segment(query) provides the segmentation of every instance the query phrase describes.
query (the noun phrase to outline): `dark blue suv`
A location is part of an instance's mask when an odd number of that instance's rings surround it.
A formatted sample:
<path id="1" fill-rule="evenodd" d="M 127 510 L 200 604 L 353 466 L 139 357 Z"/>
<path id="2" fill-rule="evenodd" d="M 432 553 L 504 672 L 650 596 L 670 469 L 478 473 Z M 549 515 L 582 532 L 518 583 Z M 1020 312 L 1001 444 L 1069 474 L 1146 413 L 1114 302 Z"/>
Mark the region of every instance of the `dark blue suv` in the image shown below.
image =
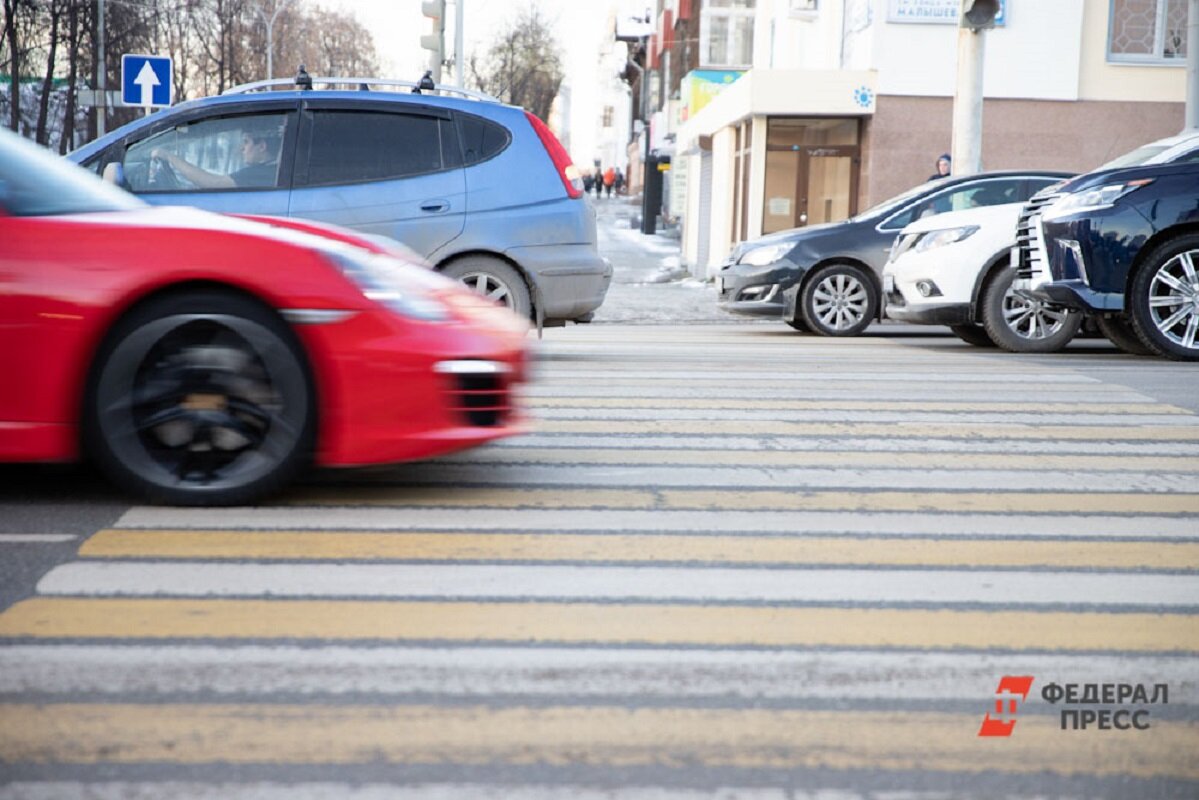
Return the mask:
<path id="1" fill-rule="evenodd" d="M 557 138 L 540 120 L 523 110 L 468 91 L 443 86 L 418 92 L 393 90 L 420 86 L 398 80 L 317 78 L 301 84 L 347 88 L 293 89 L 287 80 L 264 81 L 232 89 L 220 96 L 190 101 L 131 123 L 67 156 L 101 175 L 106 173 L 143 199 L 154 204 L 192 205 L 219 212 L 300 217 L 340 225 L 401 241 L 446 274 L 546 325 L 589 320 L 603 300 L 611 278 L 611 267 L 598 253 L 594 207 L 584 198 L 580 176 Z"/>
<path id="2" fill-rule="evenodd" d="M 1176 360 L 1199 361 L 1199 163 L 1176 163 L 1103 170 L 1081 176 L 1059 188 L 1056 198 L 1041 211 L 1042 253 L 1051 277 L 1033 290 L 1042 297 L 1089 314 L 1112 341 L 1128 352 L 1163 355 Z"/>

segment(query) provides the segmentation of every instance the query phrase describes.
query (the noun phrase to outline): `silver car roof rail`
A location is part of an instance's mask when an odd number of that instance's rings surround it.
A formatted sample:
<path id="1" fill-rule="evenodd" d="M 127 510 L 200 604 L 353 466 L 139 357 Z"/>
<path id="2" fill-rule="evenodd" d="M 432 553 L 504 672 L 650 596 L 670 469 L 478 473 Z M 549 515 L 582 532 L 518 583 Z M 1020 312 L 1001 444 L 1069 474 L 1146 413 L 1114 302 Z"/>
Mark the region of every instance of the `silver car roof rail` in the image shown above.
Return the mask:
<path id="1" fill-rule="evenodd" d="M 383 86 L 416 89 L 421 88 L 419 83 L 397 79 L 366 77 L 327 77 L 315 76 L 311 78 L 312 84 L 345 85 L 360 88 L 366 86 Z M 284 86 L 296 88 L 296 78 L 278 78 L 241 84 L 225 90 L 222 95 L 244 94 Z M 431 90 L 426 88 L 421 90 L 431 94 L 456 95 L 480 101 L 500 103 L 499 99 L 481 92 L 442 84 Z"/>

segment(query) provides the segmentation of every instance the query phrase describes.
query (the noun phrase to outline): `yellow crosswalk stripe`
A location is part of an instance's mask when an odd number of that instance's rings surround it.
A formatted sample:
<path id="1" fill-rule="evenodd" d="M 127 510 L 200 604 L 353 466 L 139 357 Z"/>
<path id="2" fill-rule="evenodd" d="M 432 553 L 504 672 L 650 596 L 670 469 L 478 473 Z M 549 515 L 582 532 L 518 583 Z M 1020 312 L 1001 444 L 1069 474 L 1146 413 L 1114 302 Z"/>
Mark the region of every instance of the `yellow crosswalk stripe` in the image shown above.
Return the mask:
<path id="1" fill-rule="evenodd" d="M 0 637 L 59 638 L 182 638 L 454 641 L 725 646 L 850 647 L 983 650 L 1199 652 L 1199 624 L 1186 614 L 862 609 L 807 607 L 714 606 L 630 603 L 337 601 L 301 600 L 152 599 L 37 597 L 19 602 L 0 614 Z"/>
<path id="2" fill-rule="evenodd" d="M 963 540 L 910 537 L 878 538 L 658 535 L 487 534 L 454 534 L 426 532 L 191 530 L 151 530 L 105 529 L 88 539 L 80 549 L 80 556 L 96 558 L 331 560 L 527 561 L 690 562 L 737 564 L 1025 567 L 1199 570 L 1199 543 L 1147 541 L 1035 541 L 1007 539 Z"/>
<path id="3" fill-rule="evenodd" d="M 1046 513 L 1109 514 L 1199 514 L 1199 494 L 1162 493 L 1008 492 L 955 492 L 674 489 L 653 490 L 625 489 L 518 488 L 472 487 L 468 493 L 450 494 L 442 487 L 357 486 L 329 488 L 308 487 L 292 496 L 292 505 L 390 505 L 411 507 L 585 509 L 589 508 L 682 510 L 898 512 L 931 512 L 1037 514 Z"/>
<path id="4" fill-rule="evenodd" d="M 1199 778 L 1199 724 L 1154 720 L 1148 731 L 1100 735 L 1061 730 L 1052 716 L 1022 716 L 1011 737 L 1000 740 L 976 736 L 982 716 L 962 713 L 599 707 L 496 708 L 490 707 L 279 705 L 0 704 L 0 763 L 80 764 L 127 763 L 188 764 L 456 764 L 563 765 L 580 762 L 614 767 L 695 765 L 700 767 L 919 770 L 964 773 L 994 772 L 1033 774 Z"/>
<path id="5" fill-rule="evenodd" d="M 954 439 L 1075 441 L 1082 440 L 1111 441 L 1199 441 L 1199 426 L 1161 425 L 1127 427 L 1083 425 L 1077 426 L 1047 426 L 1018 423 L 982 425 L 966 422 L 953 424 L 901 423 L 806 423 L 766 420 L 543 420 L 534 420 L 534 431 L 540 433 L 609 434 L 741 435 L 844 437 L 848 436 L 935 439 Z"/>

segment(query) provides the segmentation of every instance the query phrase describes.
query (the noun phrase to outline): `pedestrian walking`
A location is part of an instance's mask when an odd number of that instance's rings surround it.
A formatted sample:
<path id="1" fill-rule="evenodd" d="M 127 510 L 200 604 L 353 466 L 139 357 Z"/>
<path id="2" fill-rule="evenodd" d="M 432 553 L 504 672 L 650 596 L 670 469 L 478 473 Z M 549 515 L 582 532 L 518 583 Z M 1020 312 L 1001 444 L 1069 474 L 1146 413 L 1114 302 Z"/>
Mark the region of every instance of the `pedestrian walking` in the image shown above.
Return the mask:
<path id="1" fill-rule="evenodd" d="M 623 193 L 624 183 L 624 176 L 621 168 L 616 168 L 615 173 L 614 188 L 615 192 L 618 196 Z"/>
<path id="2" fill-rule="evenodd" d="M 611 197 L 613 186 L 615 182 L 615 171 L 613 167 L 609 166 L 603 174 L 603 182 L 607 197 Z"/>
<path id="3" fill-rule="evenodd" d="M 601 166 L 597 164 L 595 174 L 595 189 L 597 198 L 602 197 L 604 185 L 603 178 L 603 170 Z"/>

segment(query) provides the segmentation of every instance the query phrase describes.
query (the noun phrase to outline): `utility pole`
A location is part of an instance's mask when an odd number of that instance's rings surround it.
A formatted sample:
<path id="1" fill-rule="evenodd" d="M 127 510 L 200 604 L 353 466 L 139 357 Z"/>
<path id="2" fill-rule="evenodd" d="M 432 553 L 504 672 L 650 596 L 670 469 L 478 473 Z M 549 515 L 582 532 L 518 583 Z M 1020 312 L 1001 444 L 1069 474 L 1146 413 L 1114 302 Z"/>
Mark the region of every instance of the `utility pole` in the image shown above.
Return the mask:
<path id="1" fill-rule="evenodd" d="M 456 0 L 456 13 L 454 57 L 456 84 L 459 88 L 465 88 L 464 31 L 464 6 L 465 0 Z M 1198 3 L 1199 0 L 1192 0 Z"/>
<path id="2" fill-rule="evenodd" d="M 97 0 L 97 66 L 96 87 L 99 99 L 97 106 L 97 137 L 105 136 L 106 131 L 106 121 L 107 99 L 105 47 L 105 0 Z"/>
<path id="3" fill-rule="evenodd" d="M 1187 81 L 1185 113 L 1185 130 L 1199 130 L 1199 0 L 1189 0 L 1189 8 L 1187 42 Z"/>
<path id="4" fill-rule="evenodd" d="M 1000 0 L 961 0 L 959 24 L 957 74 L 953 110 L 952 143 L 952 172 L 956 175 L 967 175 L 982 171 L 982 141 L 983 87 L 985 47 L 985 31 L 994 26 L 995 18 L 1000 10 Z"/>

